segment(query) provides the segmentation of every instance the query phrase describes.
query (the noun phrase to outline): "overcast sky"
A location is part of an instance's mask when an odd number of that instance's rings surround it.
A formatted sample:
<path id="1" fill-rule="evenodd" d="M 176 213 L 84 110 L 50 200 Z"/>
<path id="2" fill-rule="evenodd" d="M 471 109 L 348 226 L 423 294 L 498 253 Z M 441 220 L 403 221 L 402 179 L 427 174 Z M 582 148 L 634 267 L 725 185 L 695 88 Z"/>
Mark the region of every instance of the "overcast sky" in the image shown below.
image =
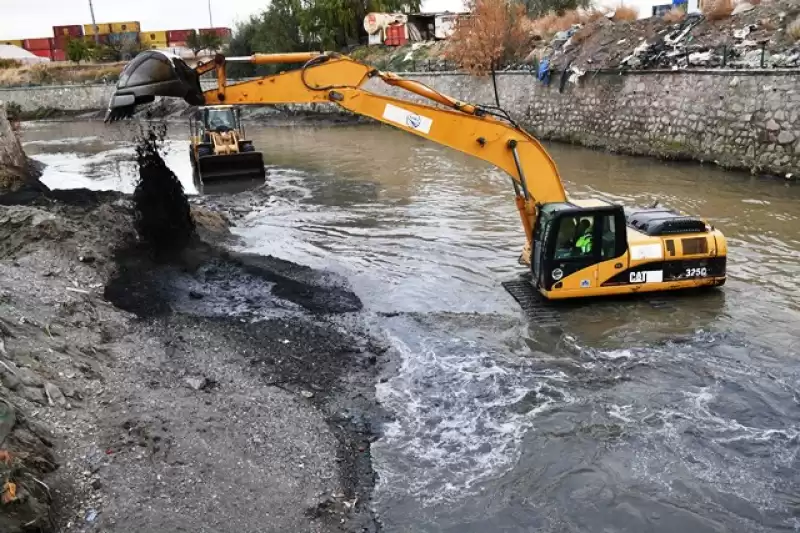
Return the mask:
<path id="1" fill-rule="evenodd" d="M 209 27 L 208 0 L 93 0 L 96 22 L 140 21 L 144 30 L 160 30 Z M 0 0 L 0 39 L 16 39 L 52 36 L 52 25 L 86 24 L 91 23 L 89 0 Z M 264 9 L 269 4 L 268 0 L 211 0 L 214 26 L 233 27 L 234 23 Z M 462 0 L 423 0 L 423 11 L 458 10 L 462 5 Z"/>

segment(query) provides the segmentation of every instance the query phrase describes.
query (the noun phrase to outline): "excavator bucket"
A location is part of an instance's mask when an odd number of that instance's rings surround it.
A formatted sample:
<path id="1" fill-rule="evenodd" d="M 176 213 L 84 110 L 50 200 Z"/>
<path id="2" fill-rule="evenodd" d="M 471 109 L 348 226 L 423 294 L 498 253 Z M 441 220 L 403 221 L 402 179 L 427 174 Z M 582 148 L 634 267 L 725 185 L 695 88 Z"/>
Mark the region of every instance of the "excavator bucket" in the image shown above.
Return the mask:
<path id="1" fill-rule="evenodd" d="M 266 173 L 262 154 L 258 152 L 244 152 L 235 154 L 219 155 L 212 155 L 202 156 L 197 159 L 197 171 L 202 182 L 207 183 L 226 180 L 245 179 L 265 179 Z"/>
<path id="2" fill-rule="evenodd" d="M 139 54 L 127 64 L 120 74 L 116 89 L 110 100 L 104 122 L 112 122 L 131 117 L 135 112 L 138 105 L 153 102 L 156 96 L 182 98 L 191 105 L 201 105 L 205 103 L 198 75 L 178 56 L 159 51 L 146 51 Z"/>

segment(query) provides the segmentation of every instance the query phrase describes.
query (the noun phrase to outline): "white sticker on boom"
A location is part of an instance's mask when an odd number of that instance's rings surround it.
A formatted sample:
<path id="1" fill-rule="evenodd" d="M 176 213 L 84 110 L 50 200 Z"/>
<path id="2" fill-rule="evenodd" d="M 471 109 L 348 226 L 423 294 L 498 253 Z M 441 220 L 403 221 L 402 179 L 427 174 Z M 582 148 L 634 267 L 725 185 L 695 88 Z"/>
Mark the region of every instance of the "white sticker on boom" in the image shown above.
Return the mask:
<path id="1" fill-rule="evenodd" d="M 638 245 L 631 246 L 631 260 L 657 259 L 663 259 L 663 250 L 661 242 L 656 244 Z"/>
<path id="2" fill-rule="evenodd" d="M 659 283 L 663 282 L 663 271 L 640 271 L 638 272 L 631 272 L 629 280 L 630 283 Z"/>
<path id="3" fill-rule="evenodd" d="M 383 114 L 383 118 L 390 121 L 415 130 L 428 134 L 433 123 L 432 119 L 414 113 L 407 110 L 391 104 L 387 104 Z"/>

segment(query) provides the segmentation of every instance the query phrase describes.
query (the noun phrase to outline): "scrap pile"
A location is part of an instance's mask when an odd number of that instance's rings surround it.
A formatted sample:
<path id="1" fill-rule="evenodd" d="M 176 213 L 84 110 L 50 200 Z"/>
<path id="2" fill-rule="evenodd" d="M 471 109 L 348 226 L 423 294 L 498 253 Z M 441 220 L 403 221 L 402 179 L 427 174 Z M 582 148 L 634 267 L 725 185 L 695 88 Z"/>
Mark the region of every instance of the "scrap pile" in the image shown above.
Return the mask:
<path id="1" fill-rule="evenodd" d="M 559 70 L 570 64 L 584 70 L 607 69 L 667 69 L 676 70 L 688 68 L 783 68 L 800 67 L 800 39 L 789 29 L 800 15 L 800 5 L 786 0 L 754 5 L 747 3 L 739 4 L 732 15 L 722 20 L 710 20 L 700 13 L 687 15 L 680 22 L 672 24 L 656 17 L 630 22 L 615 22 L 604 18 L 583 26 L 578 25 L 557 34 L 546 44 L 542 43 L 529 57 L 539 59 L 548 57 L 553 68 Z"/>

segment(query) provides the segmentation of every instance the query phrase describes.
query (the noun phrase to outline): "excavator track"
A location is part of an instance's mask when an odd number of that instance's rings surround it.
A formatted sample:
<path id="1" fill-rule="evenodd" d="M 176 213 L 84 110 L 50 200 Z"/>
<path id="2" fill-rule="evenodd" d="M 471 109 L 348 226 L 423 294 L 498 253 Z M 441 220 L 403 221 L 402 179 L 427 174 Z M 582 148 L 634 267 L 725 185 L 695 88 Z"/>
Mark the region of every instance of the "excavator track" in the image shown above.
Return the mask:
<path id="1" fill-rule="evenodd" d="M 531 279 L 531 273 L 521 275 L 517 278 L 512 280 L 508 280 L 501 283 L 504 288 L 517 302 L 529 318 L 541 326 L 559 326 L 561 323 L 558 310 L 537 291 L 532 284 Z"/>

